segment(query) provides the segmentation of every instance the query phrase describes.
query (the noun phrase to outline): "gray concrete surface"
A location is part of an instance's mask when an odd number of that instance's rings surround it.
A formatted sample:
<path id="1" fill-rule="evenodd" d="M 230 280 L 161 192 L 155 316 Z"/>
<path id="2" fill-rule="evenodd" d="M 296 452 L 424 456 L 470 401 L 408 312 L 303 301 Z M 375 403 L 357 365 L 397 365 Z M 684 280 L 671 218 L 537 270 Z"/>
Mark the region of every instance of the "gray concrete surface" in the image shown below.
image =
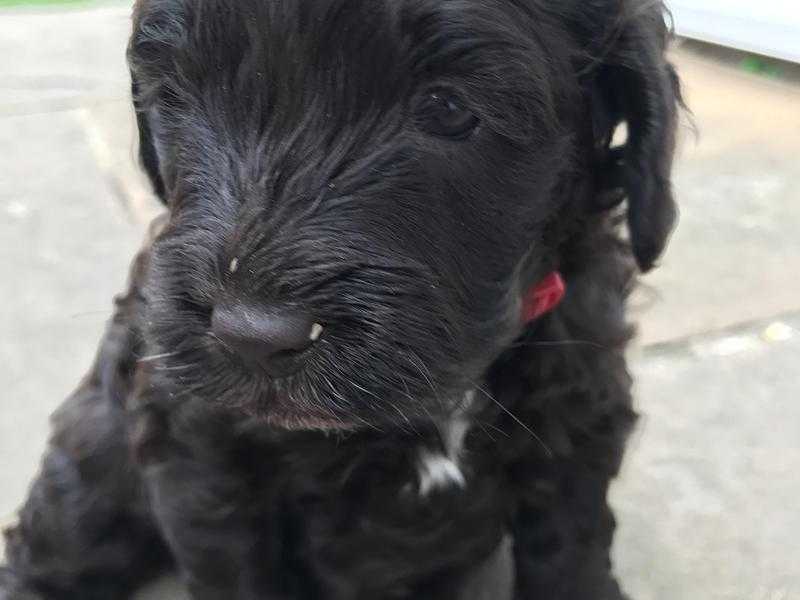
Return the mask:
<path id="1" fill-rule="evenodd" d="M 761 322 L 746 327 L 696 337 L 678 344 L 647 349 L 635 364 L 641 421 L 630 447 L 622 477 L 613 489 L 612 500 L 618 512 L 619 528 L 615 546 L 615 560 L 621 580 L 634 599 L 790 600 L 800 598 L 800 512 L 798 508 L 800 453 L 800 411 L 798 407 L 798 372 L 800 345 L 800 315 Z"/>
<path id="2" fill-rule="evenodd" d="M 800 600 L 799 514 L 800 416 L 797 388 L 800 357 L 800 202 L 797 183 L 800 171 L 800 79 L 770 80 L 737 71 L 734 60 L 712 56 L 696 45 L 677 48 L 674 54 L 700 134 L 696 142 L 686 125 L 675 179 L 683 220 L 661 269 L 648 276 L 634 299 L 634 312 L 642 324 L 638 346 L 631 351 L 642 417 L 620 478 L 611 492 L 620 523 L 614 561 L 624 586 L 637 600 Z M 90 362 L 113 295 L 121 288 L 130 258 L 155 207 L 134 165 L 133 132 L 123 57 L 129 23 L 127 1 L 59 11 L 0 10 L 0 223 L 0 386 L 0 524 L 10 522 L 37 465 L 47 434 L 46 417 L 72 388 Z M 142 593 L 141 600 L 183 598 L 174 579 Z"/>

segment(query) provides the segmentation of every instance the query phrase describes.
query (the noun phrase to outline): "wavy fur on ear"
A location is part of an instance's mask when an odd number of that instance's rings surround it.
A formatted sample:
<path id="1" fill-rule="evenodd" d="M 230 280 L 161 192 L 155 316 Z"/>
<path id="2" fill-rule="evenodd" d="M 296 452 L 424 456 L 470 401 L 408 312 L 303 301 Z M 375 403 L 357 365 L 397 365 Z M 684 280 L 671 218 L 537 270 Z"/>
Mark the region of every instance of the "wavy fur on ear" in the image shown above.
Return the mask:
<path id="1" fill-rule="evenodd" d="M 587 41 L 579 70 L 582 82 L 590 98 L 599 173 L 602 190 L 598 197 L 598 209 L 603 209 L 626 197 L 628 204 L 628 223 L 633 253 L 641 270 L 650 270 L 663 251 L 677 218 L 677 209 L 673 199 L 670 180 L 679 107 L 682 103 L 678 78 L 665 55 L 671 33 L 665 20 L 668 13 L 662 1 L 589 0 L 570 4 L 568 19 L 577 35 Z M 611 148 L 612 140 L 617 127 L 625 123 L 629 137 L 623 147 Z"/>
<path id="2" fill-rule="evenodd" d="M 165 204 L 167 203 L 165 185 L 160 170 L 159 159 L 152 130 L 145 109 L 140 108 L 138 84 L 133 76 L 131 89 L 137 123 L 139 142 L 139 156 L 142 167 L 147 175 L 158 198 Z"/>
<path id="3" fill-rule="evenodd" d="M 169 96 L 172 102 L 179 104 L 181 93 L 169 85 L 167 64 L 170 49 L 180 45 L 186 37 L 185 11 L 192 6 L 171 0 L 137 0 L 134 4 L 132 17 L 133 31 L 126 53 L 132 82 L 131 90 L 138 131 L 140 162 L 152 185 L 153 190 L 162 203 L 168 204 L 168 193 L 164 170 L 164 157 L 160 156 L 160 148 L 155 119 L 157 114 L 154 108 L 155 99 L 160 96 Z M 159 64 L 164 77 L 148 77 L 144 70 Z"/>

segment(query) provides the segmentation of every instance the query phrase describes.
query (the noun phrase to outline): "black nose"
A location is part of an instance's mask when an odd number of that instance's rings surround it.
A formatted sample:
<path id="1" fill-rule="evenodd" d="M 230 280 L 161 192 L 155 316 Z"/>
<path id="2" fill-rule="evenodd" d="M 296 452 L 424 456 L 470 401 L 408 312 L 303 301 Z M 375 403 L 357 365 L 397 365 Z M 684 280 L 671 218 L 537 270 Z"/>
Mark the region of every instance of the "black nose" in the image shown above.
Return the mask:
<path id="1" fill-rule="evenodd" d="M 218 306 L 213 309 L 211 328 L 214 335 L 231 350 L 237 353 L 249 366 L 262 370 L 275 377 L 286 376 L 298 371 L 302 366 L 305 352 L 317 339 L 322 332 L 322 327 L 314 321 L 310 315 L 295 311 L 270 307 L 236 304 L 237 305 Z"/>

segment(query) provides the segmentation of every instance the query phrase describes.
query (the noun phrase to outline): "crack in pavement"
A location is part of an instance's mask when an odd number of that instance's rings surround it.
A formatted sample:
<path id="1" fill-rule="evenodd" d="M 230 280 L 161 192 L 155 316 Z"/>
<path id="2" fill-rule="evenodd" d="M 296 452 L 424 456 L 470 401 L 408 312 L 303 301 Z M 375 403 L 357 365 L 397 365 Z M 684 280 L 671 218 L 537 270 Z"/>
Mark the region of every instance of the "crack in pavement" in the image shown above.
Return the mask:
<path id="1" fill-rule="evenodd" d="M 800 309 L 775 315 L 742 322 L 718 329 L 714 329 L 640 347 L 634 356 L 634 360 L 682 354 L 726 356 L 753 349 L 766 345 L 782 343 L 800 335 Z"/>

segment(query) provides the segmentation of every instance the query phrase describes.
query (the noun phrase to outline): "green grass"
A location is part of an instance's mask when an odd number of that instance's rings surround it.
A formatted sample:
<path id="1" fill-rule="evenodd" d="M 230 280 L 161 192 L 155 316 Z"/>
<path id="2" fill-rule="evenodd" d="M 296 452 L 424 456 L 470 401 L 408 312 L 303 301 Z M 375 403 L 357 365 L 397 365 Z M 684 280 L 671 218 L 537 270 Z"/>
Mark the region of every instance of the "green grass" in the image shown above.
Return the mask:
<path id="1" fill-rule="evenodd" d="M 768 77 L 777 78 L 781 76 L 781 69 L 778 62 L 767 57 L 748 55 L 740 61 L 740 68 L 748 72 L 756 74 L 764 75 Z"/>

